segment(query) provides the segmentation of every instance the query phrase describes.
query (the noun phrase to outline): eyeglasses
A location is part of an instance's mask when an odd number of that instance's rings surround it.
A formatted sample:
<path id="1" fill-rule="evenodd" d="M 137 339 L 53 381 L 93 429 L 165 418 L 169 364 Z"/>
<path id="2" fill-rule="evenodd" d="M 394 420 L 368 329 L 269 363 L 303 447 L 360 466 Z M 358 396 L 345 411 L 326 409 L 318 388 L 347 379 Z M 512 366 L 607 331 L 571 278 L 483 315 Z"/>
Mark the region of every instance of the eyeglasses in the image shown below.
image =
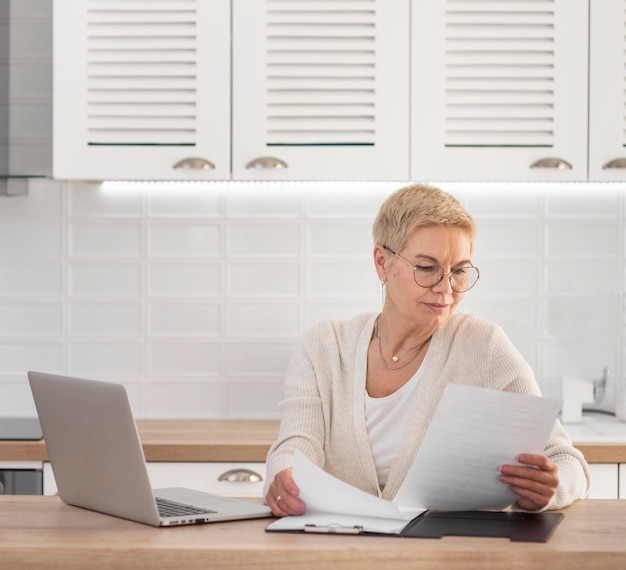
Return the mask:
<path id="1" fill-rule="evenodd" d="M 471 265 L 459 268 L 447 273 L 443 269 L 440 265 L 428 260 L 421 260 L 415 265 L 413 265 L 389 247 L 383 245 L 383 247 L 406 264 L 413 269 L 413 275 L 415 283 L 422 288 L 432 288 L 441 282 L 444 276 L 448 275 L 451 288 L 454 292 L 462 293 L 471 289 L 477 282 L 480 276 L 478 268 Z"/>

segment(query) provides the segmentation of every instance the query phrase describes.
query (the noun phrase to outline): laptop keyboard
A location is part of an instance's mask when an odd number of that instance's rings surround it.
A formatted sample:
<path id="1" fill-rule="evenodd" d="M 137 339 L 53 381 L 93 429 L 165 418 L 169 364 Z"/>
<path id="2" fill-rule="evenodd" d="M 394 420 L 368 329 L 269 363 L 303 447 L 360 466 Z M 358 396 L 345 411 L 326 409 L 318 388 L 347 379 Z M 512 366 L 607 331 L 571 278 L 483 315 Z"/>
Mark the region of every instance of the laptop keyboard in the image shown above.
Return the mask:
<path id="1" fill-rule="evenodd" d="M 192 506 L 161 498 L 156 498 L 156 501 L 159 514 L 163 517 L 172 517 L 199 514 L 209 514 L 216 513 L 216 511 Z"/>

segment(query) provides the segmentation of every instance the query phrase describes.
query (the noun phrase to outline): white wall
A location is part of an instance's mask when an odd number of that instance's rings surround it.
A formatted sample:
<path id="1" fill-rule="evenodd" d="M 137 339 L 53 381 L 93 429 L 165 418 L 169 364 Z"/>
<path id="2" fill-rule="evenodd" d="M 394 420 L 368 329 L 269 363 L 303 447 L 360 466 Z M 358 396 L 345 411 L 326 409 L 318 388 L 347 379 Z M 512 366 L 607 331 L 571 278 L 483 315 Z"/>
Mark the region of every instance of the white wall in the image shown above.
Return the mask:
<path id="1" fill-rule="evenodd" d="M 138 417 L 278 417 L 276 405 L 281 397 L 283 372 L 298 337 L 316 321 L 326 318 L 341 318 L 380 307 L 380 288 L 371 259 L 371 224 L 381 201 L 400 184 L 280 184 L 130 185 L 107 188 L 89 184 L 31 181 L 28 196 L 0 198 L 0 414 L 27 415 L 35 412 L 24 375 L 30 368 L 121 382 L 127 387 Z M 624 340 L 624 185 L 470 185 L 441 183 L 441 187 L 457 195 L 474 215 L 479 229 L 475 262 L 481 269 L 481 282 L 465 297 L 463 310 L 476 312 L 501 324 L 533 367 L 546 395 L 560 396 L 561 374 L 598 378 L 607 364 L 615 378 L 621 378 Z"/>

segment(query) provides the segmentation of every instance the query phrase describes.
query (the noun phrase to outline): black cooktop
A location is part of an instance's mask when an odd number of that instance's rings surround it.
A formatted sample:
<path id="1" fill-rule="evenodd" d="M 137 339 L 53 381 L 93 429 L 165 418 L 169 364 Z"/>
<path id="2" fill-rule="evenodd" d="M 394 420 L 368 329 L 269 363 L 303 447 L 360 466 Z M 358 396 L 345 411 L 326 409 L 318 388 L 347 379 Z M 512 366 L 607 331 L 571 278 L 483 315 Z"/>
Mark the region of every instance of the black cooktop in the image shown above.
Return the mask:
<path id="1" fill-rule="evenodd" d="M 34 417 L 0 417 L 0 440 L 40 440 L 43 436 L 38 418 Z"/>

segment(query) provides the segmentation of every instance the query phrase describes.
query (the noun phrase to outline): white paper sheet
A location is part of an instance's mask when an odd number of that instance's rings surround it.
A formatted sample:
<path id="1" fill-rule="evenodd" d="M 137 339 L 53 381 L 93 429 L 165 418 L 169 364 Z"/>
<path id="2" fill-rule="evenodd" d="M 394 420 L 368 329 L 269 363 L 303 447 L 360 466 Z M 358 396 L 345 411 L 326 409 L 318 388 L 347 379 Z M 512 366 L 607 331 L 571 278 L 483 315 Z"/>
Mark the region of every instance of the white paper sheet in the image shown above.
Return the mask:
<path id="1" fill-rule="evenodd" d="M 290 516 L 279 519 L 269 526 L 269 530 L 299 530 L 308 525 L 331 528 L 336 531 L 352 528 L 356 526 L 362 527 L 364 531 L 398 534 L 407 523 L 425 509 L 403 509 L 395 504 L 360 490 L 332 476 L 315 465 L 300 452 L 296 450 L 293 467 L 293 477 L 300 490 L 300 498 L 307 506 L 306 514 L 302 516 Z"/>
<path id="2" fill-rule="evenodd" d="M 448 384 L 421 446 L 409 471 L 394 500 L 399 505 L 409 505 L 438 510 L 470 510 L 503 508 L 513 503 L 516 497 L 507 486 L 499 481 L 499 467 L 503 464 L 517 464 L 516 457 L 522 453 L 541 454 L 560 410 L 561 402 L 557 400 L 456 384 Z"/>
<path id="3" fill-rule="evenodd" d="M 282 518 L 271 524 L 268 530 L 298 530 L 307 525 L 342 527 L 361 526 L 365 531 L 397 534 L 412 519 L 427 509 L 456 510 L 501 509 L 515 501 L 515 495 L 498 478 L 500 465 L 506 463 L 515 464 L 519 453 L 542 453 L 561 406 L 561 401 L 456 384 L 448 384 L 417 456 L 392 503 L 364 492 L 330 475 L 315 465 L 299 452 L 294 456 L 293 477 L 300 490 L 300 496 L 307 506 L 306 515 Z"/>

